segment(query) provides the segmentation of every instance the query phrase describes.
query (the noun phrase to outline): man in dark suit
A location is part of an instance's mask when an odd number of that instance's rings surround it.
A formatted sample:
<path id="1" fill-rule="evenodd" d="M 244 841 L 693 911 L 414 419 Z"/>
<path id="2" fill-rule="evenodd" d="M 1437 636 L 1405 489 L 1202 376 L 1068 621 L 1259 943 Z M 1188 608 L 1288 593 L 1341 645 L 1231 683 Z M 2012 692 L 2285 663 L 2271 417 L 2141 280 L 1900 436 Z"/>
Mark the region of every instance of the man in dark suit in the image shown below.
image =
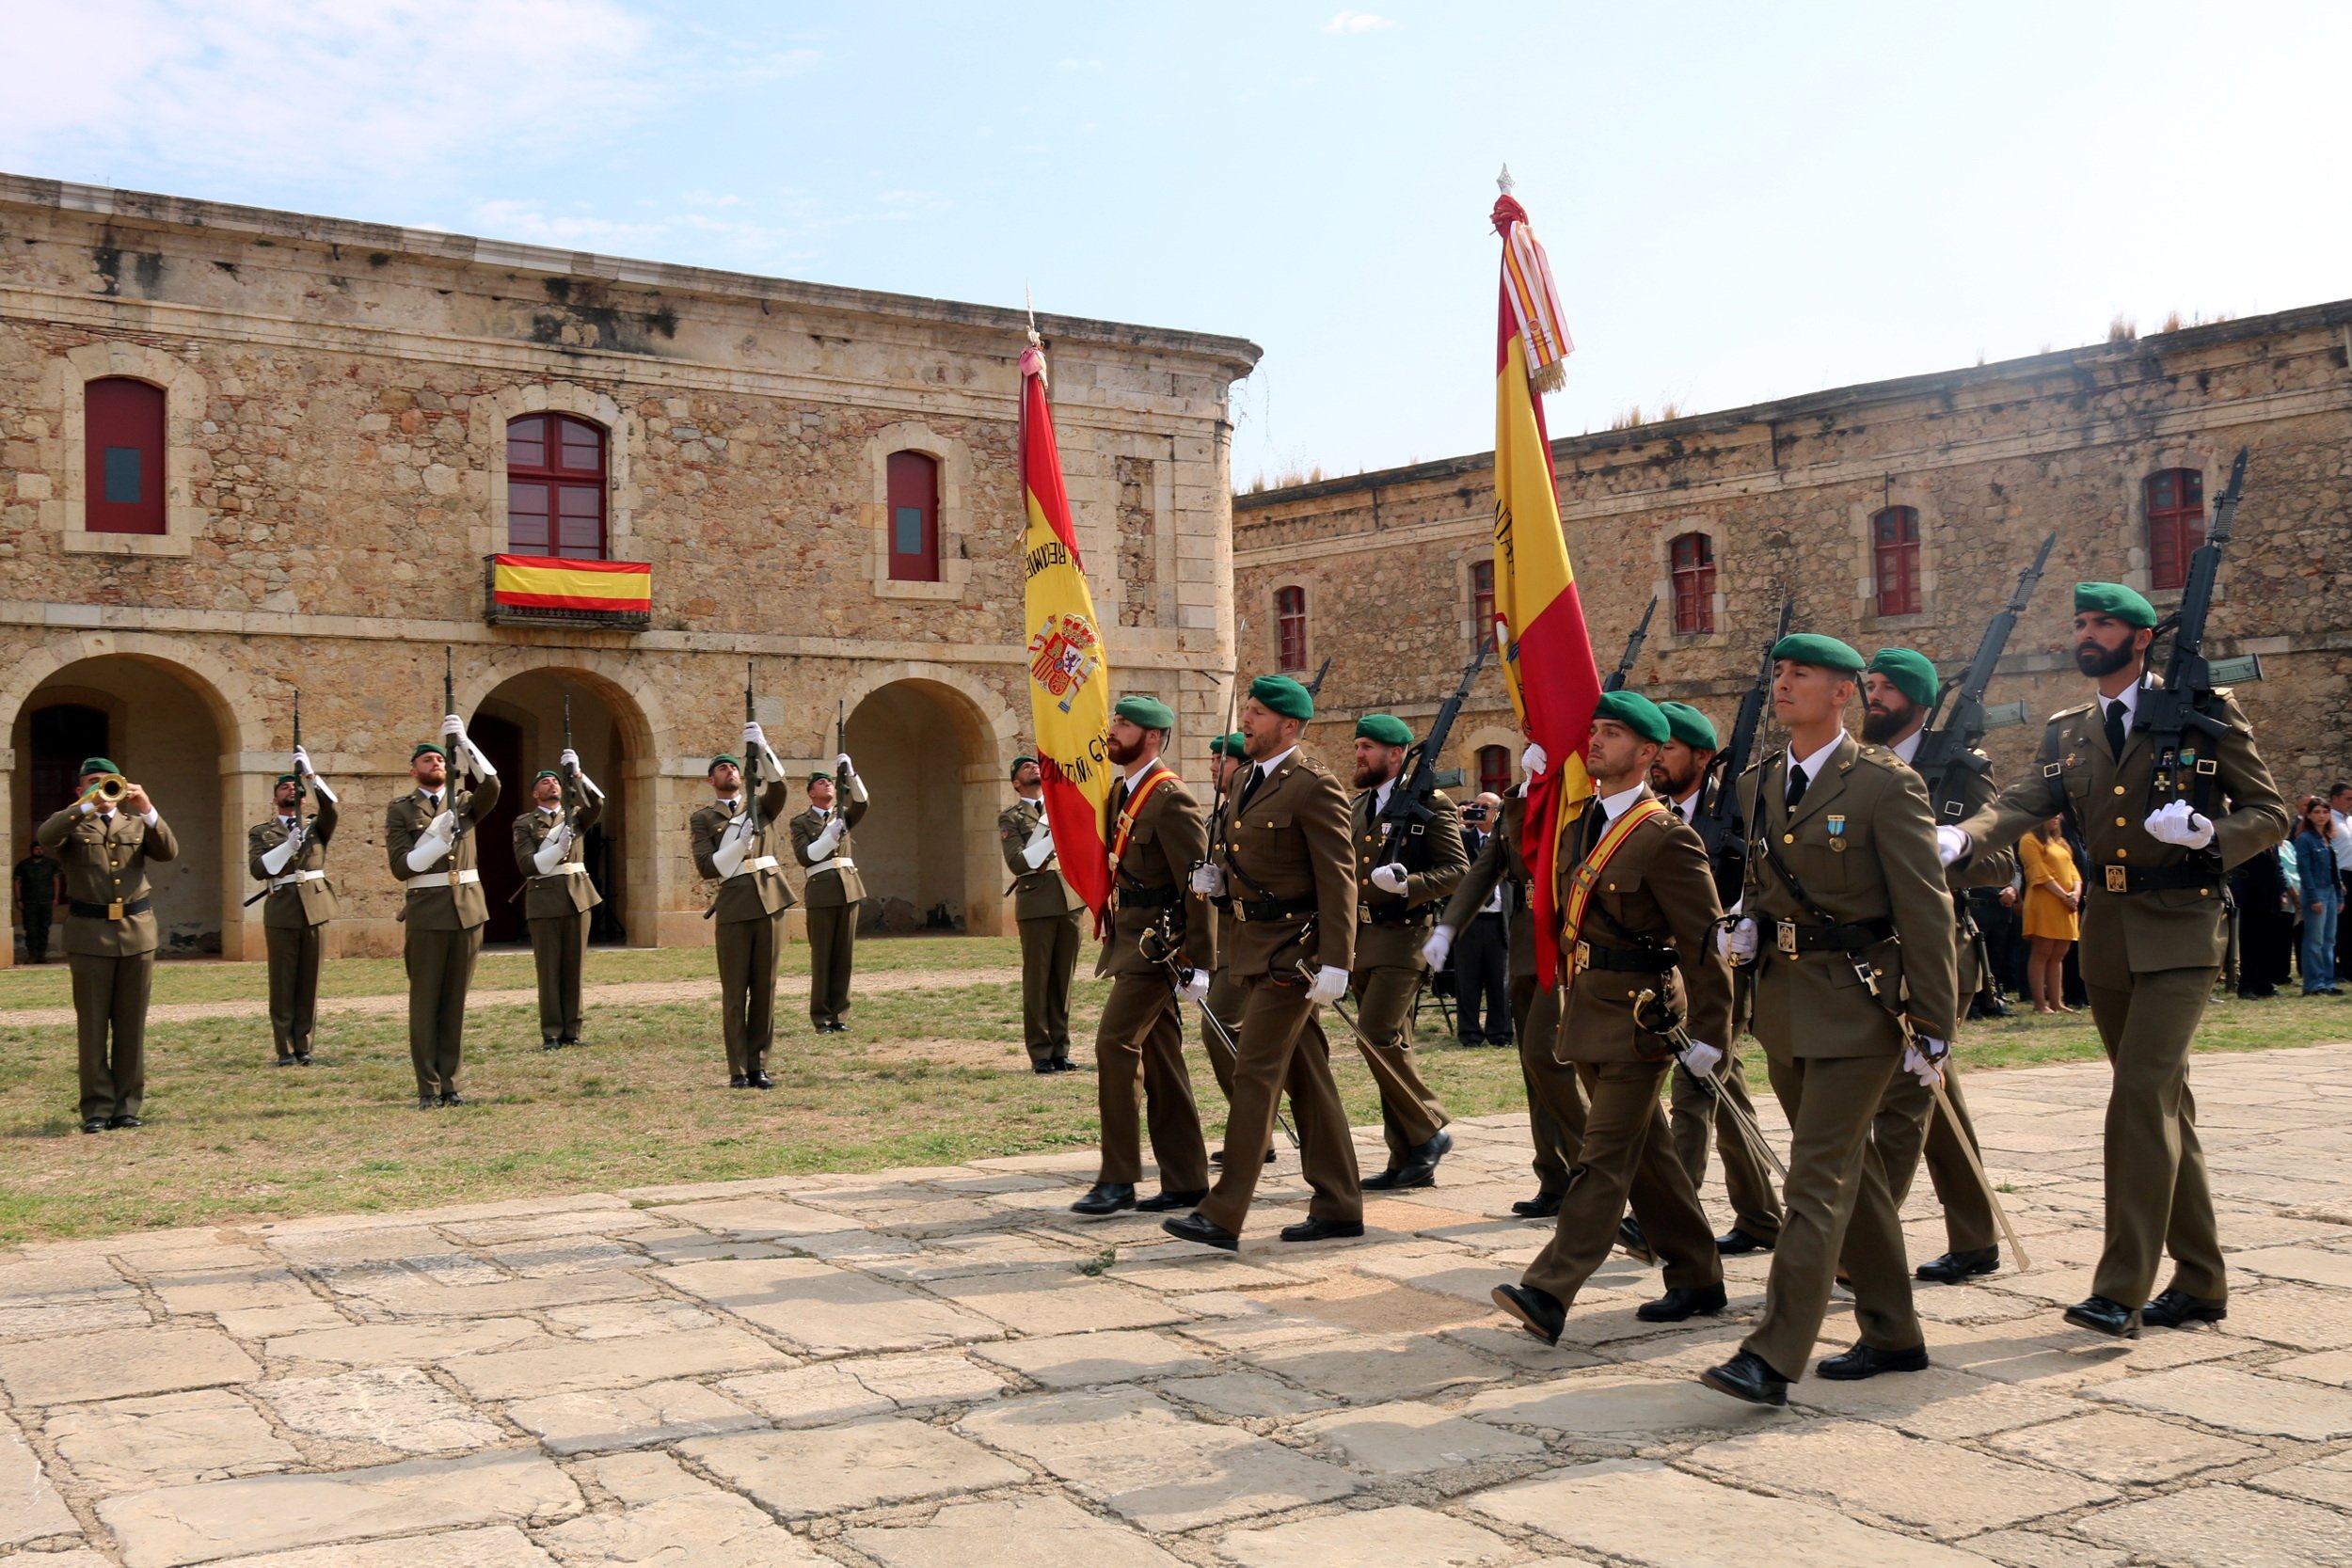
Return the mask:
<path id="1" fill-rule="evenodd" d="M 1499 879 L 1488 890 L 1453 944 L 1459 1043 L 1465 1047 L 1513 1045 L 1514 1037 L 1510 992 L 1510 933 L 1505 888 Z M 1494 793 L 1482 793 L 1463 814 L 1463 841 L 1469 863 L 1474 866 L 1500 828 L 1502 798 Z"/>

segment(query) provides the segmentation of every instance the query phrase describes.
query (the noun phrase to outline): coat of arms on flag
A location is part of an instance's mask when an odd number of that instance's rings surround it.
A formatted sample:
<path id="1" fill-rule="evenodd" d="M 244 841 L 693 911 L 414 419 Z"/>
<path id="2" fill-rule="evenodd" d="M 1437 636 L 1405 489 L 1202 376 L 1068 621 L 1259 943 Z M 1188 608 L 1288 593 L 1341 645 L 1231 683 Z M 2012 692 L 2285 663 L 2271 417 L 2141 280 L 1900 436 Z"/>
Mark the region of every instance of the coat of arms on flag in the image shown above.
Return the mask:
<path id="1" fill-rule="evenodd" d="M 1060 712 L 1069 713 L 1079 690 L 1101 663 L 1098 634 L 1090 623 L 1077 615 L 1048 613 L 1028 642 L 1031 678 L 1055 701 Z"/>

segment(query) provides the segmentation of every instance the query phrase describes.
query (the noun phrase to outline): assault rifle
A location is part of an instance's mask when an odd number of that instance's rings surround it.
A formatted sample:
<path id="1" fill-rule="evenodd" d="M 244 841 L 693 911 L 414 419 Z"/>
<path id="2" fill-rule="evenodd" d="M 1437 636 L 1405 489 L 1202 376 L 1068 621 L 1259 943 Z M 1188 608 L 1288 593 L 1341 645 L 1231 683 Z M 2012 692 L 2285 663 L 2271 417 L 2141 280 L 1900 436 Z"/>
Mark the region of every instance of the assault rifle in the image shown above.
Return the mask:
<path id="1" fill-rule="evenodd" d="M 1305 689 L 1311 698 L 1319 696 L 1321 689 L 1331 666 L 1332 658 L 1327 656 L 1312 680 L 1307 684 Z"/>
<path id="2" fill-rule="evenodd" d="M 2150 731 L 2155 756 L 2146 805 L 2150 814 L 2184 798 L 2209 820 L 2217 815 L 2218 745 L 2229 726 L 2215 715 L 2215 675 L 2202 647 L 2222 551 L 2231 538 L 2249 456 L 2243 446 L 2234 458 L 2227 488 L 2216 507 L 2203 543 L 2193 554 L 2178 611 L 2156 628 L 2159 636 L 2169 625 L 2173 633 L 2162 689 L 2142 685 L 2137 700 L 2137 727 Z M 2190 777 L 2187 790 L 2182 786 L 2185 769 Z"/>
<path id="3" fill-rule="evenodd" d="M 1604 692 L 1621 689 L 1625 687 L 1645 640 L 1646 632 L 1658 604 L 1657 595 L 1652 596 L 1640 622 L 1630 634 L 1618 665 L 1614 671 L 1603 680 L 1601 689 Z"/>
<path id="4" fill-rule="evenodd" d="M 759 787 L 759 748 L 748 747 L 742 768 L 743 791 L 747 813 L 755 811 Z M 747 657 L 744 694 L 745 722 L 747 726 L 756 721 L 754 688 L 754 661 Z"/>
<path id="5" fill-rule="evenodd" d="M 464 809 L 469 799 L 470 791 L 461 792 L 458 786 L 459 752 L 464 737 L 461 731 L 460 747 L 449 748 L 445 762 L 445 782 L 448 808 L 453 815 L 453 836 L 461 836 L 468 831 L 469 823 Z M 445 645 L 444 715 L 456 714 L 453 691 L 453 651 Z"/>
<path id="6" fill-rule="evenodd" d="M 1491 632 L 1480 641 L 1475 654 L 1454 692 L 1443 701 L 1424 739 L 1408 754 L 1399 786 L 1393 788 L 1377 819 L 1386 829 L 1381 863 L 1391 863 L 1401 858 L 1407 836 L 1422 833 L 1437 816 L 1428 801 L 1438 789 L 1437 766 L 1457 717 L 1496 641 Z"/>
<path id="7" fill-rule="evenodd" d="M 293 745 L 297 753 L 302 749 L 299 689 L 295 689 L 293 695 Z M 310 792 L 301 773 L 297 769 L 294 781 L 296 791 L 296 816 L 300 816 L 302 806 Z"/>
<path id="8" fill-rule="evenodd" d="M 2057 539 L 2055 531 L 2045 538 L 2031 564 L 2022 572 L 2010 596 L 1986 627 L 1973 659 L 1955 683 L 1947 683 L 1952 700 L 1939 725 L 1932 708 L 1912 765 L 1924 782 L 1939 824 L 1957 825 L 1965 814 L 1968 780 L 1986 771 L 1989 764 L 1975 751 L 1991 723 L 1982 700 L 2016 622 L 2028 604 Z"/>
<path id="9" fill-rule="evenodd" d="M 1793 612 L 1793 600 L 1784 600 L 1773 637 L 1766 642 L 1757 677 L 1741 698 L 1727 747 L 1711 761 L 1702 789 L 1711 781 L 1712 797 L 1702 794 L 1703 806 L 1693 823 L 1708 851 L 1720 900 L 1727 907 L 1740 897 L 1744 880 L 1748 847 L 1746 824 L 1739 803 L 1737 783 L 1751 765 L 1773 676 L 1772 648 L 1787 635 Z"/>

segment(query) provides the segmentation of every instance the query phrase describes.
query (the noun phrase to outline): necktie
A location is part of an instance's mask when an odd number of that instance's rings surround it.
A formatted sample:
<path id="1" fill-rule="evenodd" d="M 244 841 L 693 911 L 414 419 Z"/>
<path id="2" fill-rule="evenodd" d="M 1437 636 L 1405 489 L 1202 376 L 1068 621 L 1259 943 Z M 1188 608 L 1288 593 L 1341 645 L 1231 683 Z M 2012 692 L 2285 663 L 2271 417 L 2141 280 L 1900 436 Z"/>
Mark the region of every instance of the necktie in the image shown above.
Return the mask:
<path id="1" fill-rule="evenodd" d="M 2125 705 L 2120 697 L 2106 705 L 2105 722 L 2106 736 L 2113 757 L 2120 759 L 2126 744 Z"/>
<path id="2" fill-rule="evenodd" d="M 1241 789 L 1238 803 L 1245 807 L 1263 779 L 1264 775 L 1263 768 L 1253 764 L 1249 768 Z"/>
<path id="3" fill-rule="evenodd" d="M 437 814 L 440 807 L 440 798 L 438 794 L 428 793 L 425 798 L 431 810 Z"/>
<path id="4" fill-rule="evenodd" d="M 1804 768 L 1800 765 L 1792 764 L 1789 768 L 1785 801 L 1786 806 L 1790 812 L 1795 809 L 1806 791 L 1810 781 Z"/>

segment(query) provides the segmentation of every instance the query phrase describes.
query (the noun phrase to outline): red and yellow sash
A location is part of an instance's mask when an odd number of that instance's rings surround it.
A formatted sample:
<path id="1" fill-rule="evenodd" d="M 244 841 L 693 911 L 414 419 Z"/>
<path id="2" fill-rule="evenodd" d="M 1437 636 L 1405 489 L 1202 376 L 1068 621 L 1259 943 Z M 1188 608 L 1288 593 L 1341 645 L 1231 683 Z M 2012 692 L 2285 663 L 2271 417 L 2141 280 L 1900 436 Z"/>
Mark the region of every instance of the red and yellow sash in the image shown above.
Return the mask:
<path id="1" fill-rule="evenodd" d="M 1109 851 L 1109 863 L 1114 874 L 1122 863 L 1136 821 L 1145 804 L 1159 787 L 1172 779 L 1175 774 L 1163 765 L 1155 765 L 1138 787 L 1134 788 L 1118 815 Z"/>
<path id="2" fill-rule="evenodd" d="M 1581 938 L 1581 929 L 1595 886 L 1609 862 L 1636 829 L 1650 819 L 1667 815 L 1670 809 L 1655 796 L 1646 796 L 1627 809 L 1608 826 L 1600 839 L 1572 873 L 1563 910 L 1562 950 L 1573 950 Z M 1588 804 L 1589 811 L 1601 809 L 1597 798 Z"/>

